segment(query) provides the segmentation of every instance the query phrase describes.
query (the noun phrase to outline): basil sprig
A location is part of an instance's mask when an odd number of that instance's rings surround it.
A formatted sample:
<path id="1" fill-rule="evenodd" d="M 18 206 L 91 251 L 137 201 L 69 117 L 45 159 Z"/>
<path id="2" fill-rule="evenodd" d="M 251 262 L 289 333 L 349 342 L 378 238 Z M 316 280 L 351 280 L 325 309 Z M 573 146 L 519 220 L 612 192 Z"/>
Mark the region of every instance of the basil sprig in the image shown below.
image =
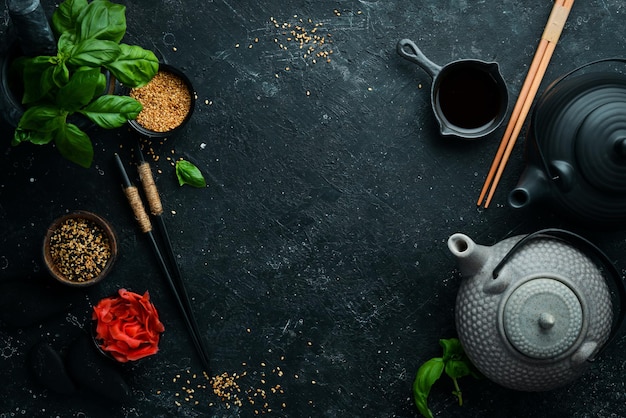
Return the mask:
<path id="1" fill-rule="evenodd" d="M 120 127 L 130 119 L 135 119 L 143 107 L 137 100 L 129 97 L 105 94 L 106 78 L 103 73 L 106 69 L 118 80 L 128 87 L 140 87 L 148 83 L 158 71 L 159 63 L 154 53 L 140 47 L 120 43 L 126 32 L 125 6 L 105 0 L 64 0 L 52 15 L 52 28 L 58 38 L 56 56 L 21 57 L 14 62 L 14 67 L 23 75 L 24 93 L 21 103 L 27 107 L 17 126 L 12 143 L 16 145 L 26 141 L 37 144 L 54 142 L 64 157 L 84 167 L 89 167 L 93 159 L 93 146 L 87 134 L 74 124 L 68 122 L 68 117 L 77 112 L 99 126 L 108 129 Z"/>
<path id="2" fill-rule="evenodd" d="M 176 162 L 176 173 L 180 187 L 186 184 L 193 187 L 202 188 L 206 187 L 207 183 L 200 170 L 192 163 L 186 160 L 182 159 Z"/>
<path id="3" fill-rule="evenodd" d="M 421 365 L 416 375 L 413 385 L 413 389 L 414 401 L 419 411 L 424 417 L 431 418 L 433 417 L 432 413 L 428 407 L 427 401 L 431 389 L 435 382 L 439 380 L 444 373 L 452 379 L 454 386 L 453 394 L 458 398 L 459 406 L 463 404 L 462 395 L 457 379 L 470 375 L 479 379 L 480 374 L 470 361 L 464 351 L 458 339 L 452 338 L 450 339 L 441 339 L 439 342 L 443 349 L 443 356 L 430 359 Z"/>

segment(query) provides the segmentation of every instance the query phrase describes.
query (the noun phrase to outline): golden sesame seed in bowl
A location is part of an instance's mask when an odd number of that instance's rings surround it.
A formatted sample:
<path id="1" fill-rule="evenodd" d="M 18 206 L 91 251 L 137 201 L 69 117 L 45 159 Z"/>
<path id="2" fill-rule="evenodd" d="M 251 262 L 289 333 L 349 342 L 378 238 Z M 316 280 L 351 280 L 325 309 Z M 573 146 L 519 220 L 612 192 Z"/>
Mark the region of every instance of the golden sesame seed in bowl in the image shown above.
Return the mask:
<path id="1" fill-rule="evenodd" d="M 140 102 L 143 108 L 135 120 L 129 120 L 129 125 L 139 133 L 149 138 L 163 138 L 169 136 L 183 127 L 191 117 L 195 104 L 195 93 L 190 80 L 182 71 L 168 64 L 160 63 L 158 72 L 150 82 L 142 87 L 129 89 L 129 96 Z"/>
<path id="2" fill-rule="evenodd" d="M 117 255 L 117 242 L 115 234 L 108 222 L 94 213 L 85 211 L 75 211 L 57 218 L 50 226 L 44 238 L 43 253 L 45 266 L 51 275 L 61 283 L 76 287 L 84 287 L 93 285 L 104 279 L 111 269 Z"/>

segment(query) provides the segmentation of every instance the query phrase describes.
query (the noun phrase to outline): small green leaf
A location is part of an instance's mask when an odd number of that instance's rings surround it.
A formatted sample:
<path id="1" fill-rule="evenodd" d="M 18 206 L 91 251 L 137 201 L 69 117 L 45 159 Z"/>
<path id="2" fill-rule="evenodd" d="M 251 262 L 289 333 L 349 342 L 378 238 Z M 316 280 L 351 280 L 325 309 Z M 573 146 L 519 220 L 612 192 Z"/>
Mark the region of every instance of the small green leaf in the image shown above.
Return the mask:
<path id="1" fill-rule="evenodd" d="M 77 21 L 78 17 L 84 8 L 86 8 L 88 4 L 87 0 L 64 0 L 54 12 L 52 16 L 52 27 L 57 35 L 67 32 L 75 32 L 77 25 Z"/>
<path id="2" fill-rule="evenodd" d="M 83 9 L 77 19 L 79 24 L 78 33 L 79 40 L 94 39 L 98 39 L 112 41 L 119 44 L 126 31 L 125 6 L 108 1 L 94 0 Z"/>
<path id="3" fill-rule="evenodd" d="M 91 39 L 87 39 L 78 42 L 72 51 L 71 55 L 68 60 L 68 63 L 77 66 L 84 66 L 97 67 L 102 66 L 116 59 L 120 53 L 120 46 L 115 42 L 107 40 Z"/>
<path id="4" fill-rule="evenodd" d="M 132 46 L 124 44 L 120 44 L 120 53 L 116 60 L 106 64 L 106 68 L 123 84 L 131 88 L 136 88 L 141 87 L 148 83 L 155 75 L 158 71 L 159 67 L 159 62 L 153 52 L 142 48 L 138 46 Z"/>
<path id="5" fill-rule="evenodd" d="M 108 129 L 120 127 L 129 120 L 135 119 L 142 109 L 142 105 L 136 100 L 128 96 L 102 95 L 81 110 L 79 112 L 101 127 Z"/>
<path id="6" fill-rule="evenodd" d="M 70 31 L 62 33 L 57 42 L 57 57 L 61 60 L 71 55 L 72 51 L 76 44 L 76 35 Z"/>
<path id="7" fill-rule="evenodd" d="M 442 358 L 432 358 L 420 366 L 413 384 L 413 389 L 414 401 L 418 409 L 423 416 L 428 418 L 432 418 L 432 413 L 429 409 L 427 403 L 428 396 L 433 385 L 442 375 L 444 368 L 444 362 Z"/>
<path id="8" fill-rule="evenodd" d="M 18 145 L 23 142 L 30 142 L 37 145 L 44 145 L 50 143 L 53 139 L 54 135 L 54 131 L 49 131 L 45 132 L 25 130 L 18 127 L 15 129 L 12 144 L 14 146 Z"/>
<path id="9" fill-rule="evenodd" d="M 206 181 L 203 176 L 201 172 L 195 165 L 188 161 L 184 160 L 180 160 L 176 162 L 176 173 L 180 186 L 187 184 L 194 187 L 201 188 L 206 187 Z"/>
<path id="10" fill-rule="evenodd" d="M 75 72 L 67 84 L 60 89 L 57 95 L 56 102 L 61 108 L 71 113 L 88 104 L 99 91 L 97 90 L 102 86 L 101 77 L 104 77 L 98 68 L 88 68 L 88 69 Z"/>
<path id="11" fill-rule="evenodd" d="M 469 364 L 469 360 L 466 359 L 462 360 L 450 360 L 446 362 L 445 367 L 445 371 L 448 376 L 454 379 L 457 379 L 471 374 L 471 365 Z"/>
<path id="12" fill-rule="evenodd" d="M 86 133 L 81 130 L 75 125 L 68 123 L 69 124 L 64 124 L 62 128 L 58 130 L 55 136 L 55 143 L 62 156 L 71 161 L 81 166 L 86 168 L 90 167 L 93 159 L 94 152 L 92 143 Z"/>
<path id="13" fill-rule="evenodd" d="M 68 83 L 69 79 L 69 70 L 63 61 L 53 67 L 51 80 L 52 82 L 49 87 L 51 89 L 55 87 L 61 87 Z M 49 81 L 49 79 L 43 79 L 42 82 L 42 87 L 46 88 L 45 87 L 44 82 Z"/>
<path id="14" fill-rule="evenodd" d="M 446 362 L 451 359 L 455 358 L 458 359 L 464 355 L 464 351 L 459 340 L 456 338 L 452 338 L 450 339 L 440 339 L 439 342 L 443 349 L 443 358 Z"/>
<path id="15" fill-rule="evenodd" d="M 65 122 L 65 113 L 54 106 L 44 105 L 29 107 L 24 113 L 20 119 L 18 126 L 19 129 L 30 131 L 47 132 L 51 132 L 57 130 Z"/>
<path id="16" fill-rule="evenodd" d="M 23 66 L 24 93 L 22 100 L 22 104 L 28 104 L 36 102 L 46 95 L 52 82 L 54 63 L 51 62 L 51 57 L 45 56 L 37 56 L 39 57 L 28 58 L 24 60 L 19 64 Z"/>
<path id="17" fill-rule="evenodd" d="M 457 338 L 439 340 L 444 350 L 443 358 L 446 363 L 446 372 L 450 377 L 454 379 L 470 375 L 475 378 L 479 379 L 483 377 L 482 375 L 469 359 L 460 342 Z"/>

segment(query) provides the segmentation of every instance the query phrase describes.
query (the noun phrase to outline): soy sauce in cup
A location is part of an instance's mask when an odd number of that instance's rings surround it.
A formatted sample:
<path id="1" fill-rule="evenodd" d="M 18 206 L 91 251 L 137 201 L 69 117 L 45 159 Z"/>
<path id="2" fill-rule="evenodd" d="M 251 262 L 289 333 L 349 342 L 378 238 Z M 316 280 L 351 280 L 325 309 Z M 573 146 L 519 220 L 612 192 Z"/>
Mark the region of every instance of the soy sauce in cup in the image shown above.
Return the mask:
<path id="1" fill-rule="evenodd" d="M 429 60 L 411 40 L 403 39 L 398 42 L 397 49 L 399 55 L 408 60 L 417 64 L 431 76 L 433 80 L 431 91 L 431 104 L 435 115 L 439 123 L 441 136 L 454 136 L 466 139 L 474 139 L 486 136 L 496 130 L 505 118 L 508 105 L 508 90 L 501 74 L 497 63 L 468 59 L 456 61 L 441 67 Z"/>

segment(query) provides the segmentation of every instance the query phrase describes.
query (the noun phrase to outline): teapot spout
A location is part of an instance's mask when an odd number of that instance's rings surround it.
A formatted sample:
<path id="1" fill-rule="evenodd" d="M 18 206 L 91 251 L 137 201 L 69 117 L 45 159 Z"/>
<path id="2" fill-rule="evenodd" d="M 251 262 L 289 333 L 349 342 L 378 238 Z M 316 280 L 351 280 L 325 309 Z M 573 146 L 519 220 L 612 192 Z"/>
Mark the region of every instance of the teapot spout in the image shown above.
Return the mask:
<path id="1" fill-rule="evenodd" d="M 489 247 L 476 244 L 473 240 L 466 235 L 461 233 L 456 233 L 448 238 L 448 247 L 450 251 L 456 258 L 461 274 L 465 277 L 471 277 L 476 275 L 482 269 L 489 257 L 490 253 Z"/>
<path id="2" fill-rule="evenodd" d="M 516 188 L 511 191 L 508 198 L 508 202 L 511 207 L 517 209 L 523 208 L 528 206 L 534 202 L 540 200 L 547 195 L 549 188 L 548 180 L 544 172 L 539 168 L 535 166 L 528 166 L 522 174 Z"/>

